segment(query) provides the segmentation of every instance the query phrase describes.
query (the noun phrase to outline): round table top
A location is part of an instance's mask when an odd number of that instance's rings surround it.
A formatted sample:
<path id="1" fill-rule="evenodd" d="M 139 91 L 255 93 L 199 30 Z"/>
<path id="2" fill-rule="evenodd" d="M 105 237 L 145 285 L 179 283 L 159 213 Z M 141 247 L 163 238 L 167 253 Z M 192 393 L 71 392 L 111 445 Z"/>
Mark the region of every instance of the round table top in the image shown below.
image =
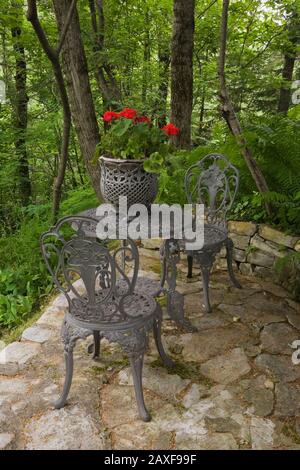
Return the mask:
<path id="1" fill-rule="evenodd" d="M 227 236 L 227 231 L 225 228 L 210 224 L 204 224 L 204 242 L 203 247 L 212 247 L 216 245 L 221 244 L 226 240 Z M 84 211 L 78 214 L 78 216 L 89 217 L 99 221 L 101 217 L 97 216 L 97 208 L 93 208 Z M 91 224 L 89 229 L 86 231 L 86 235 L 92 238 L 96 238 L 96 234 L 97 224 Z M 186 245 L 189 241 L 183 238 L 178 240 L 181 249 L 186 250 Z M 169 238 L 169 239 L 177 240 L 173 237 L 167 237 L 161 236 L 162 242 Z"/>

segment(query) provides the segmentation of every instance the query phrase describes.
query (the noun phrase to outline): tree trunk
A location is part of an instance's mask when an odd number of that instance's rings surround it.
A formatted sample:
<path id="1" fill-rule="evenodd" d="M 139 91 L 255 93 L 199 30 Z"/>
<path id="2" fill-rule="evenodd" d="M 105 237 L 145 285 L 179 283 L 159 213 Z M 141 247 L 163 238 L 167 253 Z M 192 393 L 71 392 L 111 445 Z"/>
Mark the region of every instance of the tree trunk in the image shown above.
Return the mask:
<path id="1" fill-rule="evenodd" d="M 98 162 L 93 162 L 96 147 L 100 141 L 99 130 L 92 95 L 90 84 L 86 57 L 81 35 L 81 31 L 78 13 L 77 9 L 75 9 L 62 49 L 63 57 L 63 65 L 67 88 L 69 97 L 72 116 L 82 154 L 95 191 L 100 199 L 100 172 Z M 60 32 L 63 28 L 70 8 L 71 0 L 53 0 L 54 8 Z"/>
<path id="2" fill-rule="evenodd" d="M 231 132 L 234 136 L 240 148 L 246 163 L 251 174 L 260 193 L 264 194 L 269 191 L 266 181 L 250 149 L 248 148 L 247 143 L 243 135 L 241 125 L 237 117 L 232 104 L 229 94 L 226 82 L 225 73 L 226 49 L 227 43 L 228 12 L 230 0 L 223 0 L 220 49 L 219 67 L 218 71 L 220 82 L 220 90 L 221 112 L 223 117 L 226 121 Z M 265 204 L 268 214 L 271 215 L 271 206 L 266 202 Z"/>
<path id="3" fill-rule="evenodd" d="M 201 59 L 200 57 L 197 57 L 197 59 L 199 70 L 199 78 L 201 78 L 203 85 L 201 91 L 200 103 L 199 122 L 199 130 L 201 134 L 201 132 L 203 128 L 204 117 L 205 113 L 205 109 L 206 93 L 207 93 L 206 86 L 206 77 L 203 73 L 203 69 Z M 204 61 L 207 63 L 209 59 L 209 51 L 207 47 L 205 54 L 205 56 Z"/>
<path id="4" fill-rule="evenodd" d="M 151 56 L 150 41 L 150 32 L 149 27 L 150 27 L 149 23 L 150 19 L 148 10 L 146 10 L 145 17 L 145 26 L 143 46 L 144 48 L 143 61 L 142 84 L 142 103 L 146 104 L 150 75 L 150 60 Z"/>
<path id="5" fill-rule="evenodd" d="M 158 98 L 154 107 L 155 111 L 158 116 L 158 123 L 161 128 L 167 123 L 167 104 L 169 84 L 169 76 L 170 56 L 169 47 L 162 47 L 159 43 L 158 54 L 159 76 Z"/>
<path id="6" fill-rule="evenodd" d="M 284 82 L 280 89 L 280 95 L 278 105 L 278 112 L 280 113 L 287 114 L 289 109 L 291 97 L 291 83 L 293 76 L 294 66 L 296 58 L 296 54 L 293 56 L 286 54 L 284 57 L 284 65 L 282 73 L 282 78 Z"/>
<path id="7" fill-rule="evenodd" d="M 82 171 L 80 159 L 78 154 L 77 145 L 77 143 L 74 134 L 72 134 L 71 139 L 72 139 L 72 143 L 74 150 L 76 165 L 77 170 L 79 178 L 81 185 L 84 185 L 83 171 Z"/>
<path id="8" fill-rule="evenodd" d="M 71 120 L 71 114 L 67 94 L 65 88 L 62 72 L 60 68 L 55 71 L 56 81 L 61 84 L 59 88 L 60 88 L 60 92 L 61 100 L 63 104 L 63 131 L 61 147 L 59 164 L 56 179 L 55 177 L 53 188 L 53 217 L 56 218 L 59 210 L 61 198 L 63 182 L 64 182 L 67 165 L 68 161 L 69 151 L 69 147 L 71 128 L 72 123 Z"/>
<path id="9" fill-rule="evenodd" d="M 29 204 L 32 193 L 26 144 L 26 136 L 28 120 L 28 108 L 27 85 L 27 68 L 25 50 L 22 40 L 22 31 L 21 27 L 17 26 L 12 29 L 12 36 L 14 40 L 14 46 L 16 68 L 15 81 L 16 93 L 14 105 L 14 119 L 16 134 L 15 145 L 18 162 L 19 184 L 21 201 L 23 206 L 25 206 Z M 21 7 L 18 5 L 13 5 L 17 8 Z"/>
<path id="10" fill-rule="evenodd" d="M 288 46 L 284 56 L 284 64 L 282 72 L 282 84 L 280 89 L 280 93 L 278 105 L 278 112 L 286 115 L 289 109 L 291 98 L 291 84 L 293 77 L 294 67 L 297 55 L 297 51 L 296 47 L 300 37 L 299 32 L 300 27 L 299 16 L 296 12 L 293 12 L 292 18 L 289 27 L 288 26 L 290 43 Z"/>
<path id="11" fill-rule="evenodd" d="M 199 128 L 200 130 L 202 129 L 202 125 L 204 121 L 205 109 L 205 104 L 206 92 L 206 88 L 204 84 L 202 91 L 202 93 L 200 105 L 199 124 Z"/>
<path id="12" fill-rule="evenodd" d="M 180 148 L 189 148 L 191 145 L 191 121 L 193 102 L 193 56 L 194 44 L 195 14 L 195 0 L 174 0 L 174 13 L 172 42 L 171 59 L 171 120 L 176 126 L 180 128 L 180 134 L 174 137 L 173 141 L 176 146 Z"/>
<path id="13" fill-rule="evenodd" d="M 105 109 L 113 109 L 117 108 L 121 101 L 121 93 L 111 67 L 103 55 L 104 50 L 105 28 L 105 20 L 103 6 L 103 0 L 96 0 L 96 6 L 95 4 L 95 0 L 89 0 L 89 4 L 92 28 L 94 36 L 93 41 L 93 48 L 95 55 L 97 64 L 96 69 L 96 80 L 102 96 L 103 104 Z"/>
<path id="14" fill-rule="evenodd" d="M 48 58 L 51 62 L 59 92 L 61 102 L 63 109 L 63 131 L 57 175 L 54 181 L 53 190 L 53 219 L 56 219 L 59 209 L 63 184 L 67 165 L 71 126 L 71 114 L 68 97 L 59 58 L 61 48 L 65 39 L 65 36 L 71 20 L 71 16 L 74 14 L 75 0 L 71 2 L 66 21 L 65 26 L 61 31 L 57 48 L 53 49 L 50 45 L 43 29 L 40 23 L 37 10 L 36 0 L 28 0 L 28 12 L 27 16 L 29 21 L 31 22 L 43 49 Z"/>

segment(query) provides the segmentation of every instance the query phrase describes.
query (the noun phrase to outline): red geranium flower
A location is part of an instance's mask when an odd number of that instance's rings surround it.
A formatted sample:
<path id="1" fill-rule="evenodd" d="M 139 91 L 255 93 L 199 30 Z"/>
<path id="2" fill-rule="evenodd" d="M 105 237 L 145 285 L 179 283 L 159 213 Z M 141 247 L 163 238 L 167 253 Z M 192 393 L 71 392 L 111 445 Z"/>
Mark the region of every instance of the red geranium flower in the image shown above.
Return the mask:
<path id="1" fill-rule="evenodd" d="M 124 108 L 122 112 L 119 113 L 119 116 L 128 119 L 132 119 L 136 118 L 137 114 L 137 111 L 135 109 L 125 108 Z"/>
<path id="2" fill-rule="evenodd" d="M 119 117 L 119 113 L 117 113 L 112 111 L 109 111 L 105 112 L 103 116 L 103 120 L 106 122 L 111 122 L 113 118 L 117 118 Z"/>
<path id="3" fill-rule="evenodd" d="M 151 121 L 147 116 L 139 116 L 141 117 L 137 117 L 136 120 L 139 123 L 149 123 L 150 125 Z"/>
<path id="4" fill-rule="evenodd" d="M 162 130 L 167 134 L 165 135 L 171 136 L 178 135 L 180 133 L 180 129 L 175 126 L 174 124 L 170 123 L 169 124 L 163 127 Z"/>

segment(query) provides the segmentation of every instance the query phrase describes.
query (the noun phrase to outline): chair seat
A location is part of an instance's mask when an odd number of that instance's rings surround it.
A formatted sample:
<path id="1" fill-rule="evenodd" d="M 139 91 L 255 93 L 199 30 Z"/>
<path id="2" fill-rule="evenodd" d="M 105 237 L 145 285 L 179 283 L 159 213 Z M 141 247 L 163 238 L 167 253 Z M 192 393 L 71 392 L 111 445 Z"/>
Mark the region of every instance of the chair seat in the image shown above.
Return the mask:
<path id="1" fill-rule="evenodd" d="M 204 242 L 203 247 L 199 250 L 195 251 L 200 251 L 204 250 L 208 248 L 213 248 L 224 243 L 228 237 L 228 233 L 226 229 L 215 225 L 204 224 Z M 181 248 L 185 251 L 191 252 L 192 255 L 193 250 L 187 250 L 186 247 L 188 240 L 184 239 L 179 242 Z"/>
<path id="2" fill-rule="evenodd" d="M 153 316 L 157 308 L 157 304 L 155 300 L 145 293 L 137 292 L 124 296 L 124 292 L 129 288 L 125 286 L 125 281 L 118 283 L 115 298 L 111 298 L 107 301 L 103 300 L 107 293 L 106 289 L 96 292 L 94 305 L 87 304 L 87 297 L 84 295 L 80 297 L 76 297 L 71 300 L 70 310 L 70 314 L 81 328 L 84 322 L 87 329 L 89 324 L 103 326 L 102 328 L 113 329 L 116 324 L 120 327 L 129 328 L 132 324 L 145 322 L 149 317 Z"/>

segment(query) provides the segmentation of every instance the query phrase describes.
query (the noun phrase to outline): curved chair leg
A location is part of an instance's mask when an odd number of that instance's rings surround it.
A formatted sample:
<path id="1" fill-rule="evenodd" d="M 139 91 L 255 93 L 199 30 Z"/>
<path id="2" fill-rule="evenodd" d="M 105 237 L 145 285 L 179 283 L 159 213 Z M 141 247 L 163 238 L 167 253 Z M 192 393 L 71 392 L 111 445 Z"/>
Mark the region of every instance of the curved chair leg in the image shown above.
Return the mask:
<path id="1" fill-rule="evenodd" d="M 208 249 L 204 249 L 200 252 L 197 252 L 197 261 L 199 261 L 200 266 L 202 275 L 203 289 L 204 301 L 204 305 L 206 313 L 210 313 L 212 311 L 210 303 L 209 294 L 209 288 L 210 274 L 217 254 L 220 250 L 220 246 Z"/>
<path id="2" fill-rule="evenodd" d="M 73 374 L 73 350 L 77 340 L 82 339 L 86 339 L 90 335 L 90 331 L 79 328 L 75 328 L 70 325 L 65 319 L 62 326 L 61 334 L 62 340 L 64 344 L 64 352 L 66 369 L 64 387 L 61 395 L 58 401 L 54 405 L 55 409 L 59 409 L 65 406 L 68 397 L 72 382 Z"/>
<path id="3" fill-rule="evenodd" d="M 242 288 L 241 284 L 238 281 L 235 276 L 233 269 L 233 245 L 234 247 L 232 240 L 228 238 L 226 242 L 226 246 L 227 256 L 226 254 L 227 260 L 227 265 L 230 279 L 234 286 L 240 289 Z"/>
<path id="4" fill-rule="evenodd" d="M 157 317 L 155 318 L 153 327 L 154 337 L 157 349 L 165 367 L 174 367 L 174 363 L 168 356 L 163 346 L 161 336 L 162 316 L 162 314 L 161 309 Z"/>
<path id="5" fill-rule="evenodd" d="M 148 422 L 151 420 L 151 416 L 148 411 L 145 404 L 144 399 L 142 383 L 142 371 L 143 367 L 144 353 L 133 355 L 129 356 L 132 372 L 134 384 L 136 399 L 140 417 L 143 421 Z"/>
<path id="6" fill-rule="evenodd" d="M 188 267 L 188 271 L 187 278 L 190 279 L 193 277 L 193 256 L 188 255 L 187 258 Z"/>
<path id="7" fill-rule="evenodd" d="M 65 406 L 68 397 L 72 382 L 73 372 L 73 346 L 71 345 L 66 345 L 64 354 L 65 356 L 66 371 L 64 384 L 63 391 L 59 399 L 54 405 L 55 409 L 59 409 Z"/>
<path id="8" fill-rule="evenodd" d="M 100 354 L 100 343 L 101 339 L 100 332 L 98 331 L 93 331 L 94 341 L 94 350 L 93 359 L 99 358 Z"/>
<path id="9" fill-rule="evenodd" d="M 202 275 L 203 286 L 204 304 L 206 313 L 211 313 L 212 311 L 210 303 L 209 294 L 210 269 L 212 268 L 205 266 L 200 266 Z"/>
<path id="10" fill-rule="evenodd" d="M 130 361 L 132 372 L 134 385 L 137 404 L 140 417 L 143 421 L 147 422 L 151 420 L 151 416 L 148 411 L 145 405 L 142 384 L 142 373 L 144 356 L 148 343 L 148 329 L 150 328 L 143 326 L 138 330 L 113 331 L 107 331 L 103 332 L 103 336 L 111 342 L 117 342 L 128 356 Z M 151 329 L 151 324 L 149 326 Z"/>

